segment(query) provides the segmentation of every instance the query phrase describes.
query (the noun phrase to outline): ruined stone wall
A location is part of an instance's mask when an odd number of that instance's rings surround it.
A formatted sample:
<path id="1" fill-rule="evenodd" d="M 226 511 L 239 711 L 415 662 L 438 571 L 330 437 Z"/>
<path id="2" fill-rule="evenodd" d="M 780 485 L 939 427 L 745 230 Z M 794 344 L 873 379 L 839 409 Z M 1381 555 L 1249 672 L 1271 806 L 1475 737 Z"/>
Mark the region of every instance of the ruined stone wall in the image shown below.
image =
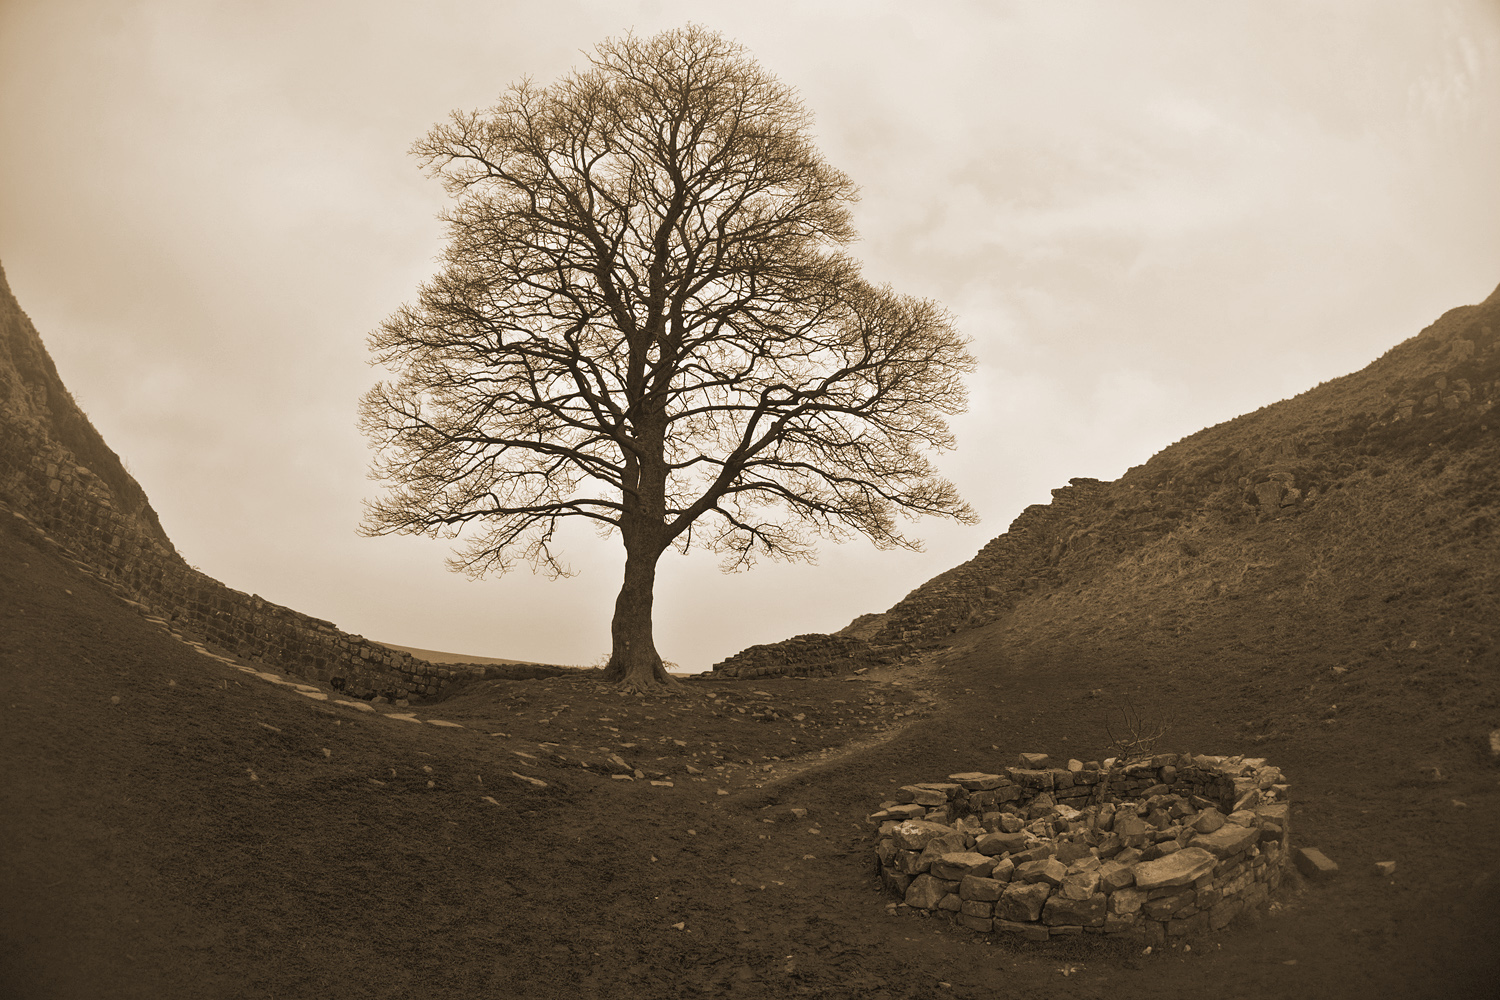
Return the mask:
<path id="1" fill-rule="evenodd" d="M 1024 755 L 1020 765 L 998 773 L 951 774 L 946 781 L 906 786 L 869 818 L 880 826 L 876 859 L 885 887 L 901 898 L 900 906 L 951 919 L 981 933 L 1009 933 L 1034 941 L 1077 935 L 1129 936 L 1154 944 L 1223 927 L 1245 910 L 1264 905 L 1283 878 L 1289 858 L 1290 787 L 1278 769 L 1259 759 L 1166 754 L 1128 764 L 1069 761 L 1065 768 L 1048 767 L 1042 755 Z"/>
<path id="2" fill-rule="evenodd" d="M 275 666 L 297 676 L 327 682 L 350 695 L 368 698 L 382 695 L 392 701 L 434 696 L 456 679 L 501 675 L 505 668 L 433 664 L 341 631 L 331 624 L 228 587 L 188 565 L 154 526 L 124 512 L 109 484 L 73 459 L 70 451 L 47 437 L 39 423 L 4 419 L 0 411 L 0 508 L 24 520 L 118 593 L 171 623 L 173 628 L 251 661 Z"/>
<path id="3" fill-rule="evenodd" d="M 711 670 L 714 677 L 749 678 L 768 676 L 829 677 L 862 671 L 870 667 L 898 662 L 912 651 L 906 644 L 877 645 L 855 636 L 816 634 L 806 634 L 776 643 L 751 646 L 714 665 Z"/>

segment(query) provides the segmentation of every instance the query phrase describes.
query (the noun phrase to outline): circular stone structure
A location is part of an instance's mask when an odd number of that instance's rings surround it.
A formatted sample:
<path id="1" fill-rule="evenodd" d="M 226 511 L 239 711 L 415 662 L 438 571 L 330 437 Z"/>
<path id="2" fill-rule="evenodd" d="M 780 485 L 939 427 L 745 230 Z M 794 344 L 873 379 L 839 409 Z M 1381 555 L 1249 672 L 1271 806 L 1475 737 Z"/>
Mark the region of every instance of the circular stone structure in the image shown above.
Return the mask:
<path id="1" fill-rule="evenodd" d="M 1087 934 L 1138 938 L 1150 944 L 1222 928 L 1242 912 L 1264 906 L 1283 878 L 1289 858 L 1290 786 L 1279 770 L 1260 758 L 1165 754 L 1127 761 L 1069 762 L 1056 768 L 1045 755 L 1023 754 L 1018 764 L 999 773 L 959 772 L 942 781 L 904 786 L 868 818 L 879 825 L 878 862 L 884 886 L 910 908 L 951 915 L 956 922 L 982 933 L 1010 933 L 1032 941 Z"/>

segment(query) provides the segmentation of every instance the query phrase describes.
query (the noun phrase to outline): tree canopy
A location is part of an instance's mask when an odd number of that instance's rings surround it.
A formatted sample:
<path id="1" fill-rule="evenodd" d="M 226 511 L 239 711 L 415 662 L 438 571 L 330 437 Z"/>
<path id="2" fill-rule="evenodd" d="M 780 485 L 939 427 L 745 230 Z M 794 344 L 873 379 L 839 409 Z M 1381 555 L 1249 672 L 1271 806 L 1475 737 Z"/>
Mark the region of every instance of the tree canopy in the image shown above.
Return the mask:
<path id="1" fill-rule="evenodd" d="M 363 531 L 462 537 L 451 566 L 476 576 L 509 570 L 519 560 L 553 574 L 565 571 L 555 543 L 563 518 L 587 518 L 625 543 L 625 578 L 615 609 L 608 676 L 642 687 L 666 680 L 650 629 L 655 566 L 665 549 L 700 546 L 722 554 L 725 569 L 748 568 L 758 557 L 809 558 L 815 537 L 867 536 L 879 547 L 917 547 L 896 522 L 899 514 L 975 519 L 952 485 L 936 473 L 926 455 L 954 446 L 945 418 L 966 406 L 962 377 L 975 363 L 942 306 L 868 283 L 843 249 L 855 239 L 848 209 L 858 195 L 852 180 L 823 161 L 809 138 L 811 119 L 793 91 L 762 70 L 736 43 L 690 25 L 648 38 L 629 36 L 600 43 L 585 67 L 544 88 L 523 80 L 486 111 L 455 112 L 412 148 L 452 197 L 441 270 L 370 338 L 374 359 L 396 377 L 371 389 L 361 403 L 361 425 L 377 452 L 371 475 L 388 486 L 367 508 Z"/>

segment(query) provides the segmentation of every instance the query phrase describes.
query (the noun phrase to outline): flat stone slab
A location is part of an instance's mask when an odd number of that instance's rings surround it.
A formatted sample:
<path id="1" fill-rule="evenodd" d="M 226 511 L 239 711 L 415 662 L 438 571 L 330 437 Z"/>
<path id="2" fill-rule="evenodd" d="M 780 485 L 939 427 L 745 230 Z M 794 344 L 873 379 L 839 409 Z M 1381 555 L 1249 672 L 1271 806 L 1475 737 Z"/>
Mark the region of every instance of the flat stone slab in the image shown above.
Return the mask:
<path id="1" fill-rule="evenodd" d="M 979 772 L 964 772 L 948 776 L 950 781 L 958 784 L 971 791 L 992 790 L 1010 782 L 1002 775 Z"/>
<path id="2" fill-rule="evenodd" d="M 1338 874 L 1338 865 L 1316 848 L 1310 847 L 1296 849 L 1292 856 L 1297 867 L 1305 876 L 1315 879 L 1326 879 Z"/>
<path id="3" fill-rule="evenodd" d="M 1199 847 L 1189 847 L 1159 859 L 1136 864 L 1133 869 L 1136 888 L 1147 891 L 1158 888 L 1183 886 L 1190 884 L 1203 875 L 1212 872 L 1217 862 L 1217 857 L 1212 853 Z"/>
<path id="4" fill-rule="evenodd" d="M 1226 823 L 1218 829 L 1206 834 L 1196 834 L 1190 842 L 1190 847 L 1205 850 L 1220 858 L 1226 858 L 1247 849 L 1259 840 L 1260 834 L 1259 828 L 1242 826 L 1234 823 Z"/>

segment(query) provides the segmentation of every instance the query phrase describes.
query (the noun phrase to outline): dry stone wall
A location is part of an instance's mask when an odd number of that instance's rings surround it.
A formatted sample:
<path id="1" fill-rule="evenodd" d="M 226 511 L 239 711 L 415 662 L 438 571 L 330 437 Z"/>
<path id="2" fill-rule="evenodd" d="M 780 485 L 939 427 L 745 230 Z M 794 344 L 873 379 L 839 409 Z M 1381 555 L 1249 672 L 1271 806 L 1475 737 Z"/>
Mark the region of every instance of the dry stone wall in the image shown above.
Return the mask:
<path id="1" fill-rule="evenodd" d="M 1029 754 L 1001 773 L 958 773 L 943 781 L 906 786 L 868 818 L 879 825 L 876 859 L 885 889 L 901 898 L 900 906 L 949 917 L 977 932 L 1013 934 L 1031 942 L 1078 935 L 1126 936 L 1153 944 L 1222 928 L 1243 912 L 1265 905 L 1281 883 L 1289 859 L 1290 786 L 1279 770 L 1260 758 L 1165 754 L 1127 763 L 1069 761 L 1065 767 L 1049 767 L 1046 756 Z"/>
<path id="2" fill-rule="evenodd" d="M 564 672 L 567 668 L 544 665 L 437 665 L 340 630 L 330 623 L 230 588 L 188 565 L 168 540 L 142 490 L 100 438 L 62 384 L 32 324 L 17 305 L 0 270 L 0 512 L 8 512 L 60 546 L 72 559 L 119 593 L 182 632 L 253 662 L 275 666 L 300 677 L 327 682 L 348 695 L 397 701 L 431 697 L 459 679 L 494 676 L 522 677 Z M 99 470 L 91 469 L 78 457 L 81 450 Z"/>
<path id="3" fill-rule="evenodd" d="M 776 643 L 751 646 L 714 665 L 711 670 L 715 677 L 750 678 L 776 675 L 807 677 L 831 677 L 853 672 L 862 672 L 872 666 L 896 663 L 912 652 L 906 644 L 876 645 L 862 638 L 844 635 L 804 634 Z"/>

